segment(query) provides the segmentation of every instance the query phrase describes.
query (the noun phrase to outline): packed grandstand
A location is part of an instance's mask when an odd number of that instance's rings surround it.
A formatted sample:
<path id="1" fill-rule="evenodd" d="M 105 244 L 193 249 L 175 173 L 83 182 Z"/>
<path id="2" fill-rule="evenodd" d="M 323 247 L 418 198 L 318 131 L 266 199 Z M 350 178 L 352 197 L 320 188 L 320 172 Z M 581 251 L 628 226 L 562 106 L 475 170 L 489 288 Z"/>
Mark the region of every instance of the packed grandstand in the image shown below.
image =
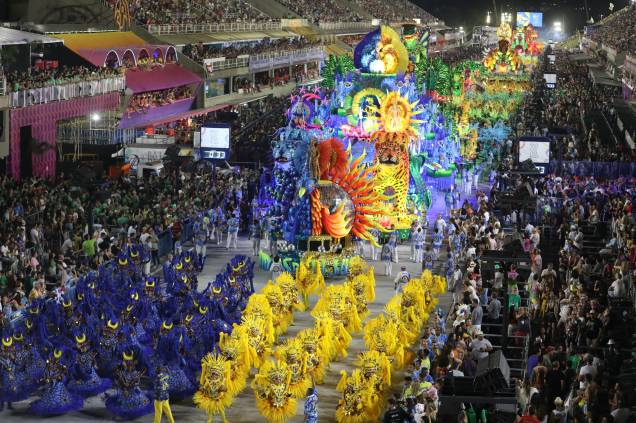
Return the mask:
<path id="1" fill-rule="evenodd" d="M 55 416 L 55 421 L 112 420 L 194 420 L 245 422 L 473 422 L 636 422 L 636 210 L 636 5 L 630 4 L 581 29 L 567 43 L 554 43 L 535 27 L 498 22 L 496 43 L 472 36 L 423 10 L 419 2 L 368 0 L 93 0 L 71 12 L 43 6 L 44 0 L 28 0 L 28 8 L 13 7 L 0 35 L 0 413 L 3 423 Z"/>

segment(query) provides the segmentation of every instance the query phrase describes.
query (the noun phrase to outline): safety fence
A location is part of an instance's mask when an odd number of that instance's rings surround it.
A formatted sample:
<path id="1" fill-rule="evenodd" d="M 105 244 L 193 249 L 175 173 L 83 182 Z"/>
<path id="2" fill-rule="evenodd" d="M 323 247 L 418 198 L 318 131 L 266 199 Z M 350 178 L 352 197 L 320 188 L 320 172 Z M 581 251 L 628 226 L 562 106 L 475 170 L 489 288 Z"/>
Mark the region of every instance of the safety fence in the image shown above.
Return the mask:
<path id="1" fill-rule="evenodd" d="M 315 48 L 304 49 L 298 50 L 267 53 L 251 56 L 249 62 L 249 68 L 250 72 L 254 72 L 273 69 L 284 66 L 289 66 L 314 60 L 322 60 L 324 57 L 324 51 L 322 47 L 317 47 Z"/>
<path id="2" fill-rule="evenodd" d="M 549 169 L 548 173 L 553 173 L 557 175 L 574 175 L 582 177 L 585 176 L 592 176 L 596 178 L 611 179 L 615 179 L 621 177 L 633 177 L 636 173 L 636 163 L 626 162 L 602 162 L 580 161 L 560 161 L 551 161 L 549 165 Z"/>
<path id="3" fill-rule="evenodd" d="M 22 90 L 10 93 L 10 107 L 15 108 L 25 107 L 40 104 L 44 104 L 57 101 L 62 101 L 82 97 L 86 97 L 95 96 L 117 91 L 123 91 L 125 88 L 125 78 L 122 76 L 95 80 L 76 82 L 31 89 Z"/>
<path id="4" fill-rule="evenodd" d="M 363 30 L 370 29 L 379 24 L 379 22 L 374 23 L 373 21 L 364 21 L 362 22 L 320 22 L 318 25 L 320 29 L 328 31 L 333 30 L 338 30 L 351 29 L 349 30 L 357 29 L 361 29 Z"/>
<path id="5" fill-rule="evenodd" d="M 246 22 L 195 24 L 191 23 L 169 24 L 149 24 L 147 27 L 148 32 L 155 35 L 177 34 L 198 33 L 244 32 L 282 30 L 281 21 L 274 22 Z"/>

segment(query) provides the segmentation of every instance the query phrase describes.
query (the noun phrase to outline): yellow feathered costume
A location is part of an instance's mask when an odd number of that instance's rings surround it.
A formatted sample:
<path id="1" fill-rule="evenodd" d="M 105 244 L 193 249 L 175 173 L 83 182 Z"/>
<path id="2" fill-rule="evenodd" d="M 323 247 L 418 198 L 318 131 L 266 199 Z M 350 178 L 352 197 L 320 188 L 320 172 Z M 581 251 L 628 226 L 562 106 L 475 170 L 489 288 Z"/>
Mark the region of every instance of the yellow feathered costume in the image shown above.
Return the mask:
<path id="1" fill-rule="evenodd" d="M 334 361 L 339 357 L 345 358 L 347 355 L 347 350 L 352 339 L 351 336 L 344 326 L 342 322 L 334 319 L 331 315 L 326 312 L 320 312 L 315 316 L 316 320 L 316 328 L 320 336 L 321 341 L 324 342 L 330 361 Z"/>
<path id="2" fill-rule="evenodd" d="M 208 415 L 208 422 L 211 423 L 215 415 L 221 415 L 224 423 L 226 422 L 225 413 L 225 408 L 230 407 L 234 399 L 234 394 L 228 390 L 228 382 L 231 377 L 230 363 L 221 355 L 208 353 L 202 360 L 202 369 L 199 390 L 194 394 L 193 401 L 196 406 L 206 411 Z"/>
<path id="3" fill-rule="evenodd" d="M 297 398 L 302 398 L 306 395 L 307 391 L 312 385 L 310 378 L 307 371 L 308 353 L 303 349 L 300 339 L 292 338 L 287 340 L 284 344 L 278 347 L 275 353 L 276 358 L 286 364 L 290 374 L 289 391 Z"/>
<path id="4" fill-rule="evenodd" d="M 285 308 L 283 293 L 279 285 L 275 284 L 271 281 L 269 281 L 263 289 L 262 293 L 267 299 L 272 312 L 273 324 L 275 337 L 278 337 L 286 332 L 293 317 L 293 312 L 286 307 Z"/>
<path id="5" fill-rule="evenodd" d="M 321 268 L 320 263 L 317 259 L 317 253 L 309 253 L 301 260 L 296 272 L 296 280 L 302 296 L 303 303 L 306 309 L 309 305 L 309 296 L 313 293 L 320 293 L 325 287 L 325 283 Z"/>
<path id="6" fill-rule="evenodd" d="M 386 354 L 390 361 L 394 369 L 400 369 L 404 366 L 405 352 L 409 344 L 402 343 L 398 334 L 398 325 L 384 314 L 380 314 L 375 318 L 370 320 L 365 324 L 364 333 L 364 341 L 367 349 Z"/>
<path id="7" fill-rule="evenodd" d="M 293 311 L 305 311 L 306 308 L 301 298 L 301 292 L 297 282 L 291 274 L 287 272 L 283 272 L 280 276 L 276 278 L 275 282 L 281 289 L 283 296 L 283 301 L 284 307 L 286 307 L 291 316 L 291 322 L 293 322 Z"/>
<path id="8" fill-rule="evenodd" d="M 289 389 L 291 376 L 286 364 L 280 361 L 271 361 L 266 361 L 255 376 L 252 385 L 256 398 L 256 407 L 269 423 L 282 423 L 296 415 L 296 399 Z"/>
<path id="9" fill-rule="evenodd" d="M 324 312 L 334 319 L 342 323 L 349 333 L 355 333 L 361 331 L 361 320 L 356 308 L 356 300 L 353 291 L 350 286 L 344 285 L 329 285 L 323 292 L 323 294 L 316 304 L 311 313 L 312 317 L 317 317 L 319 314 Z"/>
<path id="10" fill-rule="evenodd" d="M 332 342 L 321 336 L 321 332 L 315 328 L 310 328 L 300 331 L 296 338 L 298 339 L 303 349 L 307 354 L 307 373 L 316 384 L 322 384 L 327 367 L 330 361 L 329 352 L 329 346 Z"/>
<path id="11" fill-rule="evenodd" d="M 336 421 L 339 423 L 364 423 L 376 421 L 377 417 L 372 410 L 376 401 L 373 392 L 369 389 L 369 385 L 359 369 L 354 369 L 350 375 L 344 373 L 338 386 L 343 393 L 342 399 L 339 402 L 336 412 Z"/>
<path id="12" fill-rule="evenodd" d="M 241 337 L 238 332 L 235 336 L 231 336 L 225 333 L 220 333 L 219 348 L 221 354 L 227 361 L 230 367 L 230 376 L 226 382 L 228 392 L 235 396 L 242 392 L 246 385 L 246 381 L 250 371 L 251 365 L 247 352 L 249 348 L 248 340 L 244 333 Z"/>

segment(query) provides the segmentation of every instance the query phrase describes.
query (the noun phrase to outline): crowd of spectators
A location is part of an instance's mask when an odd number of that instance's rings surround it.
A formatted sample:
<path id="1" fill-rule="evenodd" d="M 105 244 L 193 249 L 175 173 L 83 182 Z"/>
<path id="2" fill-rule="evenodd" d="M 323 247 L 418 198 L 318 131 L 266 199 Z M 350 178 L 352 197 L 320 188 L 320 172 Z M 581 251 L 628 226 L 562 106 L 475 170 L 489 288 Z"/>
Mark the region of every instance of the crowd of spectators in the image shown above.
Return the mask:
<path id="1" fill-rule="evenodd" d="M 537 70 L 532 77 L 533 92 L 528 101 L 522 104 L 517 125 L 517 134 L 545 135 L 551 132 L 563 134 L 554 137 L 556 142 L 551 144 L 551 156 L 559 160 L 629 161 L 633 156 L 620 131 L 615 127 L 616 115 L 612 100 L 620 95 L 616 87 L 594 84 L 589 75 L 587 64 L 573 61 L 566 52 L 557 50 L 554 71 L 557 75 L 556 89 L 547 89 L 543 80 L 543 68 Z M 612 130 L 617 139 L 618 145 L 612 137 Z"/>
<path id="2" fill-rule="evenodd" d="M 436 20 L 436 18 L 429 13 L 407 0 L 399 0 L 396 2 L 388 2 L 380 0 L 354 0 L 352 1 L 377 19 L 381 19 L 387 22 L 392 22 L 411 21 L 414 19 L 420 19 L 422 24 Z"/>
<path id="3" fill-rule="evenodd" d="M 609 46 L 615 49 L 619 52 L 632 53 L 636 53 L 636 5 L 632 2 L 630 5 L 614 13 L 604 20 L 602 24 L 592 29 L 591 36 L 592 40 Z"/>
<path id="4" fill-rule="evenodd" d="M 211 23 L 260 22 L 269 21 L 272 19 L 261 12 L 248 3 L 242 0 L 203 0 L 199 1 L 185 0 L 130 0 L 130 12 L 135 19 L 143 24 L 204 24 Z M 108 0 L 112 7 L 116 4 L 114 0 Z"/>
<path id="5" fill-rule="evenodd" d="M 433 52 L 429 55 L 433 58 L 440 58 L 447 64 L 452 67 L 462 62 L 469 60 L 480 61 L 483 57 L 483 51 L 482 47 L 465 44 L 459 47 L 438 52 Z"/>
<path id="6" fill-rule="evenodd" d="M 295 13 L 307 19 L 312 23 L 327 22 L 359 22 L 365 19 L 356 12 L 349 9 L 344 5 L 336 0 L 279 0 L 279 2 Z"/>
<path id="7" fill-rule="evenodd" d="M 132 96 L 129 105 L 127 106 L 126 113 L 144 113 L 153 108 L 171 104 L 179 100 L 185 99 L 194 97 L 193 90 L 188 86 L 184 86 L 168 89 L 139 93 Z"/>
<path id="8" fill-rule="evenodd" d="M 239 172 L 217 172 L 214 176 L 198 174 L 180 173 L 178 180 L 168 173 L 143 179 L 124 178 L 102 184 L 92 197 L 86 189 L 78 187 L 72 180 L 63 177 L 54 184 L 35 179 L 19 182 L 0 176 L 0 272 L 1 320 L 13 318 L 31 300 L 43 297 L 59 298 L 67 290 L 71 289 L 77 279 L 106 261 L 116 258 L 121 250 L 131 243 L 142 243 L 154 265 L 160 264 L 158 238 L 163 231 L 171 231 L 174 239 L 179 239 L 185 219 L 218 206 L 227 218 L 240 214 L 241 227 L 246 228 L 251 217 L 249 203 L 256 190 L 257 172 L 243 170 Z M 221 233 L 225 230 L 223 218 L 216 226 Z M 93 231 L 89 232 L 89 223 L 93 223 Z"/>
<path id="9" fill-rule="evenodd" d="M 281 52 L 293 51 L 312 47 L 321 46 L 321 41 L 311 41 L 301 35 L 301 37 L 274 39 L 265 38 L 257 42 L 249 43 L 241 43 L 233 44 L 227 47 L 222 47 L 210 44 L 206 45 L 199 43 L 195 45 L 190 44 L 184 45 L 183 53 L 187 55 L 195 61 L 201 61 L 206 59 L 223 57 L 227 59 L 232 59 L 242 55 L 256 55 L 264 53 Z"/>
<path id="10" fill-rule="evenodd" d="M 366 34 L 352 34 L 350 35 L 340 36 L 339 39 L 348 45 L 355 48 L 356 45 L 363 39 Z"/>
<path id="11" fill-rule="evenodd" d="M 41 68 L 34 66 L 27 72 L 6 72 L 5 74 L 7 81 L 7 92 L 14 92 L 51 86 L 94 80 L 98 80 L 121 75 L 119 70 L 106 67 L 64 66 Z"/>

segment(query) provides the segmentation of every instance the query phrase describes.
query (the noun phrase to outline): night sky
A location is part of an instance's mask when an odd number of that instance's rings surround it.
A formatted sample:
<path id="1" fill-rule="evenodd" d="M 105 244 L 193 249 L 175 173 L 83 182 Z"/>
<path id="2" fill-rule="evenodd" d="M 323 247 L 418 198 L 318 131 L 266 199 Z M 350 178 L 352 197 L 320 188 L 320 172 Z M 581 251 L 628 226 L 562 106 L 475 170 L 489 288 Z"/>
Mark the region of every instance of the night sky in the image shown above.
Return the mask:
<path id="1" fill-rule="evenodd" d="M 551 25 L 555 20 L 563 21 L 567 32 L 572 32 L 577 28 L 582 28 L 586 21 L 585 0 L 553 0 L 549 1 L 541 0 L 510 0 L 506 1 L 496 0 L 499 15 L 502 11 L 511 12 L 515 15 L 517 11 L 539 11 L 544 13 L 544 26 Z M 476 25 L 485 25 L 486 12 L 493 9 L 493 0 L 410 0 L 444 21 L 450 26 L 463 26 L 468 29 Z M 606 16 L 609 12 L 609 0 L 587 0 L 588 8 L 591 16 L 598 22 L 600 15 Z M 627 5 L 630 0 L 612 0 L 615 11 Z"/>

